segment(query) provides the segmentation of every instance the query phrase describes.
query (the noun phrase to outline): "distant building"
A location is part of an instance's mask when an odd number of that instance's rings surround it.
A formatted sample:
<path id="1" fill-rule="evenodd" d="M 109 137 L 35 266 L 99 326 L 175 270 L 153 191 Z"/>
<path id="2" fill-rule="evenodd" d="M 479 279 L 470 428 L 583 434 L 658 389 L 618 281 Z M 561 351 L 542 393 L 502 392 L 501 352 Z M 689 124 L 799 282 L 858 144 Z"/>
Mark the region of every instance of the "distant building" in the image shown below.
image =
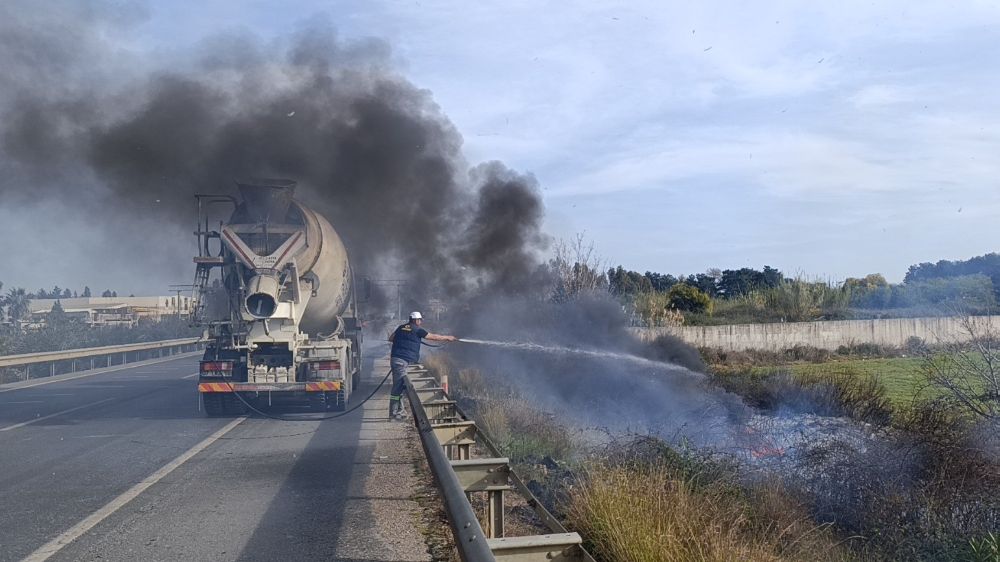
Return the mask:
<path id="1" fill-rule="evenodd" d="M 116 326 L 135 326 L 140 319 L 152 319 L 158 321 L 165 317 L 173 316 L 187 318 L 192 312 L 193 304 L 191 296 L 169 296 L 127 297 L 88 297 L 57 299 L 34 299 L 30 301 L 28 319 L 21 325 L 27 329 L 37 329 L 46 325 L 48 316 L 57 300 L 69 318 L 95 327 Z"/>

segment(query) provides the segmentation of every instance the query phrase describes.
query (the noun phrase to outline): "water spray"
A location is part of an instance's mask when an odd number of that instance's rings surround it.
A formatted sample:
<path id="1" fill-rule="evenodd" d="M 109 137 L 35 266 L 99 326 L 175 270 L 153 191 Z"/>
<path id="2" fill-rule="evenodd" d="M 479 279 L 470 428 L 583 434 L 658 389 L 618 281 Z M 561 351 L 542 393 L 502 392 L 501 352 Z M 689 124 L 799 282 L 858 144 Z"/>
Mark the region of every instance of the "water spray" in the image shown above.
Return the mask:
<path id="1" fill-rule="evenodd" d="M 507 342 L 491 340 L 485 340 L 466 338 L 458 338 L 458 342 L 507 348 L 533 352 L 556 354 L 576 354 L 605 359 L 615 359 L 629 361 L 650 366 L 663 367 L 665 366 L 679 368 L 671 363 L 649 359 L 641 356 L 625 353 L 584 349 L 562 346 L 552 346 L 521 342 Z"/>

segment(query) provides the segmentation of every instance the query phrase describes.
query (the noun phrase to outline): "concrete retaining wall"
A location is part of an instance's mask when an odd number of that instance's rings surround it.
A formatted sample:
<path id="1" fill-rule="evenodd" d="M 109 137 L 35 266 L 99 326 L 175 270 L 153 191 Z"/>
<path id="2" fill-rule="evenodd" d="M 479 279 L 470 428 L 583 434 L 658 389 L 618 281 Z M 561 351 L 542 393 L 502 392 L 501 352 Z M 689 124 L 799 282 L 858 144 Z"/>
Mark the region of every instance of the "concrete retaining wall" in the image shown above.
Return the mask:
<path id="1" fill-rule="evenodd" d="M 893 346 L 902 346 L 908 338 L 916 336 L 930 343 L 962 341 L 969 339 L 969 332 L 965 325 L 967 319 L 954 317 L 929 317 L 925 318 L 912 318 L 784 323 L 668 327 L 656 328 L 632 328 L 633 332 L 642 340 L 649 341 L 662 334 L 673 335 L 696 347 L 716 347 L 731 351 L 750 349 L 781 350 L 801 345 L 834 350 L 841 346 L 864 343 L 871 343 Z M 976 317 L 972 320 L 979 330 L 1000 326 L 1000 316 Z"/>

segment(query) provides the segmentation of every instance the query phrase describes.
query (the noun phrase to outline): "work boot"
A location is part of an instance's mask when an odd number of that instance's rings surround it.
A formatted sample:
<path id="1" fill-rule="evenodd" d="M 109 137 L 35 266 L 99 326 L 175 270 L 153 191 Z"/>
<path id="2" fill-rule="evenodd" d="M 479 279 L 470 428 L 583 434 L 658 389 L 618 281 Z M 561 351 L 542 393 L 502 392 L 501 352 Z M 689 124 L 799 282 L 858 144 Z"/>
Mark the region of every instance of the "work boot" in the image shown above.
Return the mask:
<path id="1" fill-rule="evenodd" d="M 397 401 L 390 401 L 388 418 L 392 419 L 395 418 L 400 405 Z"/>

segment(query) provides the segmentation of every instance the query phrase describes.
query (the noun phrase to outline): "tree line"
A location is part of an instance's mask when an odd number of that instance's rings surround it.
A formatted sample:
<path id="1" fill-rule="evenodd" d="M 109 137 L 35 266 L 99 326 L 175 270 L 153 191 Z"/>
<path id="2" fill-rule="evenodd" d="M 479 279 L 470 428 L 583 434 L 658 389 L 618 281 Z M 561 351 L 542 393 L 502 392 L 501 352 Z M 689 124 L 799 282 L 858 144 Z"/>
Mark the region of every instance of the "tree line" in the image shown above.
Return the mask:
<path id="1" fill-rule="evenodd" d="M 617 297 L 638 325 L 659 325 L 679 323 L 747 323 L 952 314 L 986 314 L 994 310 L 1000 297 L 1000 254 L 988 254 L 965 261 L 944 261 L 912 265 L 902 283 L 889 283 L 882 274 L 876 273 L 835 283 L 787 276 L 775 267 L 727 269 L 714 268 L 698 274 L 677 275 L 648 271 L 642 273 L 619 266 L 602 270 L 591 261 L 575 262 L 558 255 L 553 264 L 561 263 L 562 277 L 577 281 L 590 277 L 589 285 Z"/>
<path id="2" fill-rule="evenodd" d="M 948 260 L 941 260 L 935 263 L 926 262 L 910 266 L 904 278 L 904 283 L 934 281 L 932 280 L 969 276 L 976 276 L 980 275 L 988 277 L 991 281 L 995 290 L 1000 291 L 1000 254 L 994 253 L 989 253 L 967 260 L 952 261 Z"/>
<path id="3" fill-rule="evenodd" d="M 88 298 L 92 296 L 91 289 L 87 285 L 79 292 L 66 288 L 62 288 L 56 285 L 50 290 L 40 289 L 31 293 L 22 287 L 9 288 L 5 294 L 3 291 L 4 283 L 0 280 L 0 319 L 6 319 L 13 323 L 27 317 L 30 310 L 30 304 L 32 300 L 41 299 L 62 299 L 83 297 Z M 102 297 L 118 297 L 118 292 L 108 289 L 101 294 Z"/>
<path id="4" fill-rule="evenodd" d="M 32 293 L 27 294 L 28 298 L 33 299 L 55 299 L 78 298 L 89 298 L 93 296 L 89 286 L 85 286 L 81 292 L 67 288 L 60 288 L 57 284 L 51 290 L 39 289 Z M 103 297 L 118 297 L 118 292 L 107 288 L 100 296 Z"/>

